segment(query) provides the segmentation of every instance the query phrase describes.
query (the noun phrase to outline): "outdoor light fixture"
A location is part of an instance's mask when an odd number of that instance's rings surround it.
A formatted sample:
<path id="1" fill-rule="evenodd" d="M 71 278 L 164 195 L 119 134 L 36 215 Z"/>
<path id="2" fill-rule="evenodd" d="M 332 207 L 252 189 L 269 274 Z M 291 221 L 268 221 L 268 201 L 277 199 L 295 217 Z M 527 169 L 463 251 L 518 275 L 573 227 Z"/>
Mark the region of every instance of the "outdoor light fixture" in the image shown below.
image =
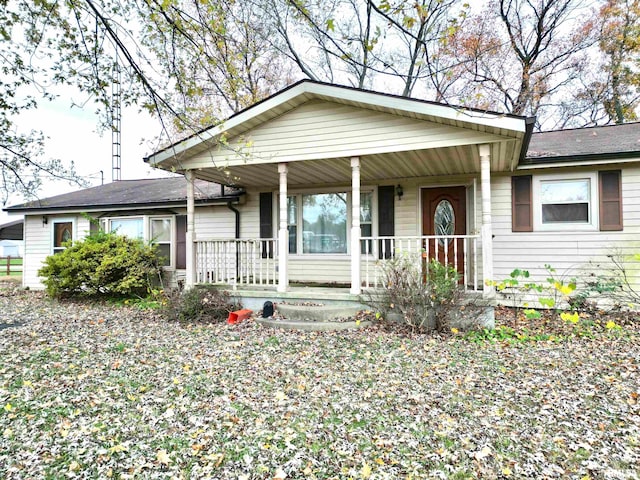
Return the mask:
<path id="1" fill-rule="evenodd" d="M 43 226 L 48 224 L 48 218 L 47 216 L 43 216 L 42 218 L 42 222 Z"/>
<path id="2" fill-rule="evenodd" d="M 397 195 L 399 200 L 401 200 L 404 193 L 403 190 L 403 188 L 399 183 L 396 187 L 396 195 Z"/>

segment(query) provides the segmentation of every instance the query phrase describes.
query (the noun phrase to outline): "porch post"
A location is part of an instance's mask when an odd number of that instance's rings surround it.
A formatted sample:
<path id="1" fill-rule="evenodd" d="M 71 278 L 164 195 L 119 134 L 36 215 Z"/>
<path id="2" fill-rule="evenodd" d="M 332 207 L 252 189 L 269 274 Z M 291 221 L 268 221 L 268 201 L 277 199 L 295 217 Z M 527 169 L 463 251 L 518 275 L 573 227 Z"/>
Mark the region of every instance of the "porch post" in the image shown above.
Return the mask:
<path id="1" fill-rule="evenodd" d="M 187 225 L 185 250 L 186 262 L 186 270 L 185 287 L 188 289 L 194 286 L 196 282 L 195 236 L 195 211 L 194 188 L 195 173 L 191 170 L 187 170 L 185 173 L 185 177 L 187 181 Z"/>
<path id="2" fill-rule="evenodd" d="M 359 157 L 351 157 L 352 181 L 352 211 L 351 244 L 351 284 L 350 293 L 356 295 L 361 294 L 360 255 L 360 240 L 361 236 L 360 215 L 360 161 Z"/>
<path id="3" fill-rule="evenodd" d="M 484 144 L 479 146 L 481 173 L 482 218 L 481 234 L 482 246 L 482 262 L 484 283 L 483 294 L 483 298 L 493 298 L 495 295 L 495 290 L 493 286 L 487 285 L 487 281 L 493 280 L 493 255 L 491 201 L 490 170 L 490 161 L 491 157 L 489 144 Z"/>
<path id="4" fill-rule="evenodd" d="M 286 292 L 288 288 L 288 220 L 287 216 L 288 212 L 287 203 L 287 178 L 288 168 L 286 163 L 278 163 L 279 181 L 279 220 L 278 243 L 278 281 L 277 292 Z"/>

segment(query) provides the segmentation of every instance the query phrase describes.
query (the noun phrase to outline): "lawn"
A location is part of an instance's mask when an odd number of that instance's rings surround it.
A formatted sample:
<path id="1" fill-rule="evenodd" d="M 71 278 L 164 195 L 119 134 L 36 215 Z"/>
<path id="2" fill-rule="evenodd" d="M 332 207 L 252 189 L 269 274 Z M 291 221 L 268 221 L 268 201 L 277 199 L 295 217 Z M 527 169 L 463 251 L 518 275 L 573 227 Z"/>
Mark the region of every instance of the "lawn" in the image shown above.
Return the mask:
<path id="1" fill-rule="evenodd" d="M 640 465 L 640 331 L 637 320 L 611 328 L 596 325 L 542 341 L 538 337 L 501 333 L 488 336 L 412 335 L 379 327 L 341 333 L 295 333 L 262 328 L 250 320 L 239 325 L 170 323 L 134 308 L 49 302 L 37 294 L 3 294 L 0 303 L 0 347 L 0 478 L 189 478 L 252 479 L 517 478 L 636 479 Z"/>
<path id="2" fill-rule="evenodd" d="M 7 275 L 7 267 L 8 257 L 0 257 L 0 279 L 4 276 L 8 277 L 11 276 L 22 276 L 23 258 L 10 258 L 9 263 L 9 275 Z"/>

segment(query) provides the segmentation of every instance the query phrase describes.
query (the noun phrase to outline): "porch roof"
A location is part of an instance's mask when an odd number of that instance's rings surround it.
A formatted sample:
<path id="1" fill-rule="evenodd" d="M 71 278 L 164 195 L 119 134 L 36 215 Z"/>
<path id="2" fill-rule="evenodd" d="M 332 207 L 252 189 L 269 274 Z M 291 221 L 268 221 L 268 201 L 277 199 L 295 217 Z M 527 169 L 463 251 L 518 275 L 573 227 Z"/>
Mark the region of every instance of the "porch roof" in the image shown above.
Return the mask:
<path id="1" fill-rule="evenodd" d="M 145 161 L 157 167 L 179 171 L 194 170 L 198 178 L 236 186 L 264 186 L 277 184 L 278 174 L 274 164 L 286 161 L 289 165 L 289 185 L 311 185 L 349 183 L 351 175 L 349 157 L 361 157 L 362 182 L 410 177 L 480 172 L 480 163 L 477 145 L 492 144 L 492 169 L 502 171 L 514 170 L 528 141 L 532 118 L 468 109 L 403 97 L 305 80 L 294 85 L 214 126 L 148 157 Z"/>

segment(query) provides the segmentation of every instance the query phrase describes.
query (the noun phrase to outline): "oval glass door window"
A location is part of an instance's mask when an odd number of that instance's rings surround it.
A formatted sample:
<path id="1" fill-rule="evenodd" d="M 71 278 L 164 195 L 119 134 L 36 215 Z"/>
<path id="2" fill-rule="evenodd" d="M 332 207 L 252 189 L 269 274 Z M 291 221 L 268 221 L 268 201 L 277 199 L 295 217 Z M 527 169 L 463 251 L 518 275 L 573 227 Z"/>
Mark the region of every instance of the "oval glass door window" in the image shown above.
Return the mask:
<path id="1" fill-rule="evenodd" d="M 447 200 L 441 200 L 436 207 L 434 217 L 434 230 L 436 235 L 453 235 L 455 230 L 455 216 L 452 204 Z M 441 246 L 448 245 L 451 240 L 442 238 L 438 240 Z"/>

